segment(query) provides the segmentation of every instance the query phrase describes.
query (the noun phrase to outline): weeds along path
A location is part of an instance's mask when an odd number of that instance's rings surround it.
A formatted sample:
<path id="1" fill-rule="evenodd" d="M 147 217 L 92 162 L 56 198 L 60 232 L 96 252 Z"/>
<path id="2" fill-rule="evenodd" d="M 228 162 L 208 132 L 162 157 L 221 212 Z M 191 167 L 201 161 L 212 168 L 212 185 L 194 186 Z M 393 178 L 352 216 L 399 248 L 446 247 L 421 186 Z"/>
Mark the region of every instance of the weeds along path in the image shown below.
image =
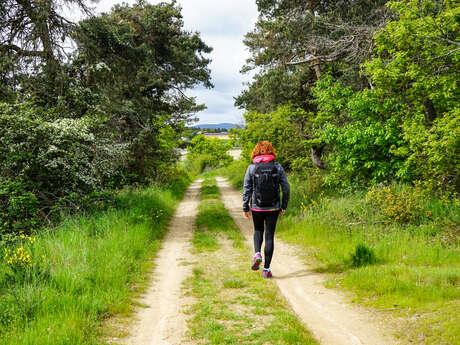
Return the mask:
<path id="1" fill-rule="evenodd" d="M 347 303 L 347 299 L 336 291 L 325 288 L 323 284 L 325 280 L 324 276 L 311 270 L 295 254 L 298 249 L 275 239 L 275 251 L 271 267 L 274 275 L 273 280 L 298 316 L 307 326 L 315 338 L 319 340 L 322 345 L 395 345 L 400 343 L 391 336 L 391 331 L 379 319 L 373 312 Z M 252 247 L 252 238 L 253 234 L 252 223 L 245 219 L 242 212 L 242 204 L 240 192 L 231 187 L 229 183 L 223 178 L 219 177 L 217 183 L 223 203 L 243 233 L 248 243 Z M 248 255 L 248 266 L 250 259 L 250 255 Z"/>
<path id="2" fill-rule="evenodd" d="M 127 339 L 123 339 L 123 343 L 129 345 L 175 345 L 184 344 L 183 338 L 187 330 L 186 317 L 183 311 L 186 305 L 186 300 L 182 297 L 181 284 L 191 273 L 190 266 L 182 264 L 190 255 L 190 240 L 192 236 L 200 198 L 201 180 L 196 180 L 188 189 L 184 198 L 178 206 L 169 226 L 169 230 L 164 239 L 162 248 L 158 253 L 153 274 L 153 281 L 140 302 L 146 308 L 140 308 L 136 315 L 137 322 L 129 331 L 130 335 Z"/>

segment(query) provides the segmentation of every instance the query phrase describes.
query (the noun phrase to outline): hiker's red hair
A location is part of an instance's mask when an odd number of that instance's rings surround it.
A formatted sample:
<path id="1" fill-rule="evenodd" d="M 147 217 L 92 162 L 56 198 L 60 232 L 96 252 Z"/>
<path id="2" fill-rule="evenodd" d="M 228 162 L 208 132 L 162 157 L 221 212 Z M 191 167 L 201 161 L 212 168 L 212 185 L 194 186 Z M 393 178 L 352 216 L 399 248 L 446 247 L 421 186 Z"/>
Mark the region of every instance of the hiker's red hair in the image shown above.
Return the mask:
<path id="1" fill-rule="evenodd" d="M 251 155 L 251 160 L 253 160 L 256 156 L 263 155 L 272 155 L 276 157 L 276 152 L 272 145 L 269 141 L 259 141 L 254 148 Z"/>

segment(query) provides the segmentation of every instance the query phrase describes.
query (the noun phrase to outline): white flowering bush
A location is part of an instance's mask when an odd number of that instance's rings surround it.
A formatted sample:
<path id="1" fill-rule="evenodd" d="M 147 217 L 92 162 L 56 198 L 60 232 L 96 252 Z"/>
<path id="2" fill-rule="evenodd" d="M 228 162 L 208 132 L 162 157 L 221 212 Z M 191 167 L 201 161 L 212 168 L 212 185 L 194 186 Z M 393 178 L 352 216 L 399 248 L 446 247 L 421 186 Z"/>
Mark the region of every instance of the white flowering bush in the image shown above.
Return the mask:
<path id="1" fill-rule="evenodd" d="M 91 118 L 73 119 L 63 118 L 45 122 L 39 108 L 34 112 L 33 107 L 21 105 L 9 105 L 0 103 L 0 181 L 12 181 L 22 183 L 22 189 L 26 186 L 27 192 L 22 190 L 21 195 L 33 195 L 40 205 L 38 209 L 46 213 L 57 201 L 70 195 L 84 195 L 104 189 L 106 183 L 112 180 L 126 160 L 128 149 L 127 144 L 118 144 L 109 139 L 99 137 L 94 134 L 96 124 Z M 0 218 L 0 233 L 10 232 L 16 230 L 11 224 L 3 226 L 15 194 L 11 192 L 9 197 L 5 193 L 4 200 L 0 202 Z M 20 219 L 22 215 L 18 214 L 11 219 Z"/>

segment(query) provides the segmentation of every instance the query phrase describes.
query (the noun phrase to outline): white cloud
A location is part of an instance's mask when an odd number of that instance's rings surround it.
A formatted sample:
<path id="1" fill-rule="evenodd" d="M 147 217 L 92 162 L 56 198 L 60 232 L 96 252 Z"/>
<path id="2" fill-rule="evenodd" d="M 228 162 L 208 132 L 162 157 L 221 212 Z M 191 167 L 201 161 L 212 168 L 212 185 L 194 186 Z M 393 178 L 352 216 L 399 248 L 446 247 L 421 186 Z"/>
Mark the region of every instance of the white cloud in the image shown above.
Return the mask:
<path id="1" fill-rule="evenodd" d="M 235 108 L 233 97 L 238 95 L 243 88 L 243 81 L 248 81 L 250 76 L 243 76 L 239 72 L 249 55 L 242 41 L 245 34 L 252 29 L 257 18 L 257 8 L 254 0 L 181 0 L 177 2 L 183 7 L 182 12 L 186 29 L 193 31 L 199 31 L 203 40 L 209 45 L 213 47 L 213 51 L 210 56 L 212 60 L 210 67 L 211 71 L 212 81 L 215 87 L 211 90 L 201 89 L 191 90 L 189 94 L 196 96 L 198 101 L 207 105 L 208 109 L 198 114 L 199 123 L 242 122 L 242 110 Z"/>
<path id="2" fill-rule="evenodd" d="M 243 81 L 248 81 L 250 76 L 241 75 L 239 71 L 249 56 L 248 52 L 242 42 L 244 35 L 252 30 L 258 15 L 255 0 L 178 0 L 177 3 L 181 6 L 185 29 L 193 32 L 198 31 L 206 44 L 214 48 L 210 56 L 212 62 L 210 66 L 211 70 L 212 81 L 215 87 L 209 90 L 201 87 L 189 91 L 188 95 L 197 96 L 198 103 L 205 103 L 208 109 L 198 114 L 199 123 L 242 122 L 242 111 L 233 106 L 234 101 L 233 97 L 238 95 L 243 88 Z M 101 0 L 97 5 L 97 12 L 107 12 L 114 5 L 123 1 Z M 134 4 L 134 0 L 125 0 L 128 4 Z M 150 3 L 159 3 L 160 1 L 155 0 Z"/>

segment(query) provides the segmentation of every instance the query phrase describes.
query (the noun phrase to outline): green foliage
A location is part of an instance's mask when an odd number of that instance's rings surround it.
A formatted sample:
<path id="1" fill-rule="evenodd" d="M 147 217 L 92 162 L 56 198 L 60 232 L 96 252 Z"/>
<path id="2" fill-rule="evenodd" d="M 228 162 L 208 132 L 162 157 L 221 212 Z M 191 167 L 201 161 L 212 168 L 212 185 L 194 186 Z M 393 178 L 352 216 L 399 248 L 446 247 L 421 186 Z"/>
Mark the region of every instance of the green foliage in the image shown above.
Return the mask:
<path id="1" fill-rule="evenodd" d="M 351 183 L 357 184 L 374 183 L 397 177 L 401 180 L 407 180 L 412 177 L 405 167 L 404 162 L 404 156 L 397 156 L 393 153 L 405 146 L 400 127 L 400 119 L 393 113 L 398 107 L 388 101 L 376 91 L 366 90 L 355 92 L 339 83 L 332 82 L 332 78 L 328 77 L 317 85 L 314 92 L 318 103 L 318 113 L 312 121 L 320 141 L 330 146 L 331 152 L 328 157 L 331 173 L 327 178 L 327 182 L 331 184 L 349 185 Z"/>
<path id="2" fill-rule="evenodd" d="M 312 71 L 306 73 L 302 70 L 291 69 L 290 73 L 286 73 L 285 69 L 273 69 L 257 74 L 253 77 L 253 81 L 249 86 L 247 90 L 243 90 L 239 96 L 235 98 L 235 105 L 248 111 L 264 113 L 274 112 L 280 106 L 294 104 L 303 109 L 307 109 L 311 108 L 308 97 L 304 97 L 308 91 L 308 87 L 314 83 L 314 76 Z"/>
<path id="3" fill-rule="evenodd" d="M 247 126 L 241 130 L 233 130 L 242 147 L 242 156 L 249 160 L 252 150 L 259 141 L 267 140 L 271 142 L 277 153 L 277 160 L 287 170 L 295 160 L 306 152 L 302 138 L 302 126 L 308 114 L 300 108 L 294 108 L 290 106 L 283 106 L 270 113 L 247 112 L 244 115 Z"/>
<path id="4" fill-rule="evenodd" d="M 109 142 L 96 138 L 92 132 L 92 124 L 90 119 L 84 118 L 78 120 L 68 119 L 60 119 L 52 122 L 43 120 L 38 116 L 34 118 L 28 114 L 21 112 L 20 108 L 3 104 L 0 109 L 0 160 L 2 167 L 1 173 L 3 178 L 19 179 L 37 185 L 44 194 L 52 193 L 59 197 L 77 191 L 90 191 L 101 186 L 103 181 L 112 178 L 126 154 L 126 145 Z"/>
<path id="5" fill-rule="evenodd" d="M 38 217 L 39 207 L 39 202 L 35 194 L 30 191 L 26 186 L 26 184 L 9 180 L 0 179 L 0 239 L 8 239 L 11 235 L 30 231 L 28 230 L 36 228 L 41 224 L 42 220 Z"/>
<path id="6" fill-rule="evenodd" d="M 213 50 L 201 40 L 198 34 L 184 30 L 180 8 L 175 4 L 162 3 L 155 5 L 139 2 L 131 6 L 125 4 L 115 6 L 110 13 L 101 14 L 81 22 L 74 35 L 78 48 L 78 54 L 71 67 L 78 73 L 85 75 L 81 82 L 83 88 L 89 88 L 101 98 L 99 108 L 103 109 L 108 118 L 107 126 L 117 139 L 123 142 L 130 142 L 131 158 L 127 170 L 141 182 L 158 179 L 168 175 L 168 166 L 172 165 L 178 158 L 175 151 L 185 124 L 191 122 L 191 116 L 197 111 L 202 110 L 204 106 L 196 103 L 195 98 L 185 97 L 184 91 L 201 83 L 206 87 L 212 87 L 208 65 L 210 61 L 203 55 Z"/>
<path id="7" fill-rule="evenodd" d="M 245 107 L 249 111 L 272 112 L 279 106 L 290 104 L 308 111 L 314 111 L 314 107 L 311 103 L 311 90 L 316 80 L 321 78 L 321 71 L 332 71 L 337 78 L 350 83 L 357 88 L 362 88 L 366 81 L 364 77 L 359 75 L 359 65 L 369 57 L 372 51 L 372 34 L 390 18 L 390 11 L 383 6 L 386 0 L 372 1 L 368 0 L 348 1 L 344 0 L 328 1 L 305 1 L 259 0 L 257 4 L 259 12 L 258 20 L 253 30 L 246 34 L 244 42 L 252 54 L 242 72 L 259 69 L 248 89 L 244 91 L 236 100 L 236 105 Z"/>
<path id="8" fill-rule="evenodd" d="M 1 235 L 29 230 L 39 223 L 37 218 L 50 220 L 50 213 L 58 214 L 67 209 L 82 209 L 82 205 L 92 204 L 91 199 L 105 199 L 101 190 L 119 188 L 127 184 L 156 182 L 166 184 L 168 178 L 176 175 L 175 166 L 178 156 L 176 149 L 183 129 L 194 113 L 204 107 L 184 95 L 183 91 L 200 83 L 211 88 L 209 61 L 204 55 L 212 50 L 200 39 L 199 34 L 184 30 L 180 9 L 175 3 L 152 5 L 140 1 L 132 6 L 125 4 L 116 6 L 108 13 L 91 16 L 75 25 L 55 12 L 49 13 L 43 4 L 37 4 L 36 11 L 56 20 L 51 27 L 43 27 L 43 16 L 22 10 L 23 6 L 30 6 L 29 0 L 18 6 L 14 0 L 4 3 L 5 8 L 21 8 L 11 17 L 5 17 L 5 25 L 1 30 L 4 37 L 13 37 L 9 42 L 0 42 L 0 49 L 7 54 L 0 59 L 0 99 L 11 103 L 0 103 L 0 180 L 4 189 L 6 183 L 17 183 L 7 188 L 17 190 L 17 196 L 1 198 Z M 66 61 L 61 58 L 57 36 L 74 41 L 76 50 L 68 54 Z M 17 35 L 23 35 L 27 31 L 20 41 L 26 46 L 16 47 L 9 43 L 18 41 Z M 30 205 L 31 218 L 25 210 L 26 200 Z M 77 4 L 91 13 L 82 0 Z M 48 6 L 56 6 L 52 0 Z M 0 12 L 2 19 L 7 13 Z"/>
<path id="9" fill-rule="evenodd" d="M 453 196 L 458 192 L 460 163 L 459 88 L 460 52 L 458 48 L 459 5 L 450 1 L 418 0 L 389 1 L 382 12 L 383 2 L 308 2 L 258 1 L 260 16 L 254 31 L 247 34 L 245 42 L 253 54 L 244 71 L 260 66 L 263 68 L 247 91 L 237 98 L 237 104 L 246 107 L 248 127 L 237 133 L 245 145 L 245 157 L 257 140 L 266 139 L 278 143 L 284 164 L 298 170 L 310 170 L 308 149 L 312 149 L 312 159 L 315 165 L 327 168 L 326 183 L 331 186 L 369 185 L 385 181 L 419 181 L 426 189 Z M 275 118 L 280 109 L 287 109 L 286 103 L 303 107 L 305 113 L 293 119 L 289 113 L 279 114 L 282 118 Z M 322 66 L 315 70 L 317 81 L 311 78 L 312 69 L 305 66 L 309 61 L 312 66 Z M 373 57 L 369 53 L 372 34 L 375 46 Z M 355 42 L 354 48 L 347 49 L 347 42 Z M 352 32 L 358 27 L 362 30 L 358 36 Z M 296 87 L 302 96 L 300 103 Z M 294 150 L 284 150 L 289 144 Z M 350 41 L 344 37 L 354 37 Z"/>
<path id="10" fill-rule="evenodd" d="M 413 174 L 424 186 L 428 190 L 438 191 L 454 196 L 459 191 L 460 185 L 459 173 L 460 169 L 460 107 L 456 107 L 442 116 L 433 121 L 430 127 L 423 124 L 424 120 L 414 117 L 405 121 L 402 127 L 405 141 L 409 144 L 407 151 L 395 151 L 396 155 L 409 153 L 404 168 L 406 170 L 413 169 Z"/>
<path id="11" fill-rule="evenodd" d="M 418 178 L 425 181 L 427 185 L 439 190 L 458 190 L 460 181 L 458 175 L 459 167 L 460 140 L 459 119 L 460 97 L 458 86 L 460 75 L 460 52 L 458 48 L 458 38 L 460 5 L 444 1 L 423 0 L 425 1 L 406 0 L 395 2 L 389 2 L 388 6 L 398 13 L 398 20 L 389 23 L 375 35 L 376 55 L 364 65 L 366 73 L 370 76 L 377 92 L 383 95 L 388 102 L 399 105 L 393 116 L 399 118 L 402 123 L 402 135 L 407 143 L 407 147 L 401 148 L 396 147 L 395 155 L 406 158 L 405 169 L 410 170 Z"/>
<path id="12" fill-rule="evenodd" d="M 191 161 L 197 161 L 199 168 L 199 172 L 203 171 L 207 168 L 216 168 L 228 165 L 233 161 L 233 158 L 226 152 L 232 148 L 232 144 L 230 142 L 222 140 L 218 138 L 207 138 L 200 133 L 191 140 L 188 150 L 187 159 Z"/>
<path id="13" fill-rule="evenodd" d="M 393 222 L 406 223 L 410 222 L 419 223 L 424 217 L 424 210 L 422 202 L 423 198 L 422 192 L 419 188 L 405 187 L 399 190 L 398 190 L 389 186 L 380 188 L 376 187 L 371 187 L 366 195 L 366 199 L 376 206 L 379 210 L 389 221 Z"/>
<path id="14" fill-rule="evenodd" d="M 0 183 L 1 189 L 0 216 L 0 234 L 28 232 L 42 223 L 38 218 L 48 214 L 56 203 L 64 198 L 68 200 L 67 206 L 71 205 L 71 199 L 78 200 L 78 196 L 92 193 L 103 188 L 105 183 L 116 177 L 127 153 L 127 146 L 96 138 L 93 133 L 94 124 L 89 118 L 48 121 L 41 119 L 43 110 L 25 105 L 12 105 L 0 104 Z"/>
<path id="15" fill-rule="evenodd" d="M 375 252 L 364 244 L 361 243 L 356 246 L 355 252 L 351 255 L 352 265 L 355 267 L 360 267 L 362 266 L 376 263 L 376 259 Z"/>

